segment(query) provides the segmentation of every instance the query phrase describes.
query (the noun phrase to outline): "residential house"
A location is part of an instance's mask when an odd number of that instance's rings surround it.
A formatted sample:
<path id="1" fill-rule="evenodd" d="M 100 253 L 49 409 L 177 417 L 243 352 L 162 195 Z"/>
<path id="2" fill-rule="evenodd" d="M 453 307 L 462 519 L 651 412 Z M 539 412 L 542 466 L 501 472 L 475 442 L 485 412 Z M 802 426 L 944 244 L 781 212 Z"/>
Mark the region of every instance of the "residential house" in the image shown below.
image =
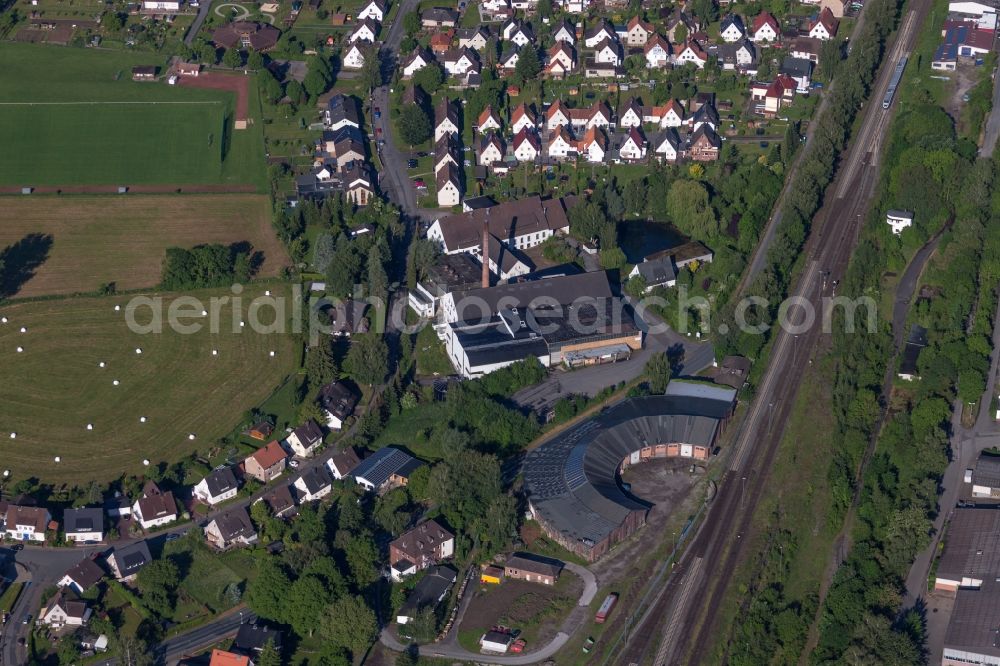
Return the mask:
<path id="1" fill-rule="evenodd" d="M 789 56 L 785 57 L 779 70 L 780 74 L 786 75 L 795 80 L 797 85 L 796 90 L 800 93 L 804 93 L 808 92 L 811 86 L 811 76 L 813 69 L 813 62 L 806 60 Z"/>
<path id="2" fill-rule="evenodd" d="M 374 187 L 375 179 L 371 165 L 360 160 L 356 160 L 347 164 L 341 171 L 341 178 L 344 188 L 346 200 L 360 207 L 368 205 L 376 195 Z M 344 332 L 340 334 L 349 336 L 351 332 Z"/>
<path id="3" fill-rule="evenodd" d="M 317 400 L 326 420 L 327 427 L 332 430 L 339 431 L 344 427 L 346 419 L 351 416 L 358 402 L 359 398 L 357 394 L 347 386 L 345 382 L 334 381 L 323 386 L 320 390 Z"/>
<path id="4" fill-rule="evenodd" d="M 644 293 L 648 293 L 659 287 L 673 287 L 676 283 L 676 270 L 673 260 L 673 255 L 664 254 L 653 258 L 648 257 L 636 265 L 628 275 L 629 279 L 641 277 L 645 284 Z"/>
<path id="5" fill-rule="evenodd" d="M 396 487 L 407 485 L 409 478 L 413 471 L 420 467 L 423 463 L 400 449 L 389 447 L 384 447 L 365 459 L 353 470 L 352 475 L 357 483 L 369 491 L 383 492 Z"/>
<path id="6" fill-rule="evenodd" d="M 655 136 L 653 140 L 654 154 L 658 159 L 669 162 L 675 162 L 679 158 L 682 147 L 681 141 L 675 128 L 670 127 Z"/>
<path id="7" fill-rule="evenodd" d="M 491 105 L 487 105 L 480 114 L 477 120 L 477 128 L 480 133 L 486 132 L 492 130 L 498 131 L 502 129 L 502 125 L 500 117 L 498 113 L 494 111 Z"/>
<path id="8" fill-rule="evenodd" d="M 508 558 L 504 566 L 504 578 L 514 580 L 523 580 L 527 582 L 535 582 L 550 586 L 555 585 L 564 566 L 562 562 L 555 559 L 527 553 L 519 552 L 512 555 Z"/>
<path id="9" fill-rule="evenodd" d="M 1000 456 L 986 452 L 980 452 L 974 468 L 967 469 L 964 476 L 964 483 L 968 486 L 963 488 L 963 495 L 974 499 L 978 502 L 986 499 L 991 506 L 995 500 L 1000 500 Z"/>
<path id="10" fill-rule="evenodd" d="M 533 128 L 537 127 L 537 121 L 535 111 L 525 103 L 521 103 L 511 112 L 511 130 L 515 135 L 526 127 Z"/>
<path id="11" fill-rule="evenodd" d="M 829 9 L 835 18 L 843 18 L 848 7 L 852 4 L 852 0 L 819 0 L 819 5 L 821 9 Z M 992 7 L 990 11 L 994 11 Z"/>
<path id="12" fill-rule="evenodd" d="M 459 112 L 455 104 L 446 98 L 442 98 L 441 102 L 435 107 L 435 127 L 434 138 L 435 142 L 440 141 L 444 136 L 451 135 L 458 137 L 461 131 Z"/>
<path id="13" fill-rule="evenodd" d="M 714 130 L 718 130 L 720 123 L 720 118 L 714 104 L 705 104 L 700 106 L 688 120 L 691 129 L 694 133 L 703 125 L 707 124 Z"/>
<path id="14" fill-rule="evenodd" d="M 619 155 L 623 160 L 632 161 L 640 161 L 646 159 L 647 146 L 647 142 L 639 127 L 631 127 L 628 132 L 619 150 Z"/>
<path id="15" fill-rule="evenodd" d="M 889 209 L 886 215 L 886 221 L 895 235 L 900 235 L 904 229 L 912 226 L 914 217 L 912 212 L 903 210 Z"/>
<path id="16" fill-rule="evenodd" d="M 112 551 L 107 557 L 106 561 L 113 576 L 120 582 L 130 582 L 136 577 L 140 570 L 153 560 L 147 542 L 143 540 L 127 545 L 114 547 Z"/>
<path id="17" fill-rule="evenodd" d="M 177 504 L 171 491 L 162 492 L 153 481 L 147 481 L 142 492 L 142 496 L 132 505 L 132 513 L 136 518 L 143 529 L 147 530 L 173 522 L 178 518 Z"/>
<path id="18" fill-rule="evenodd" d="M 552 33 L 552 37 L 555 42 L 565 42 L 574 47 L 576 43 L 576 30 L 574 25 L 566 19 L 564 19 L 556 25 Z"/>
<path id="19" fill-rule="evenodd" d="M 357 14 L 357 18 L 362 20 L 367 19 L 371 19 L 381 24 L 384 20 L 386 9 L 386 3 L 382 0 L 369 0 Z"/>
<path id="20" fill-rule="evenodd" d="M 509 41 L 515 44 L 519 47 L 523 47 L 529 44 L 533 44 L 535 40 L 535 36 L 533 31 L 529 25 L 518 22 L 511 22 L 504 27 L 503 36 L 505 41 Z"/>
<path id="21" fill-rule="evenodd" d="M 685 39 L 678 39 L 678 31 L 682 29 L 685 38 L 698 31 L 698 24 L 690 15 L 684 12 L 678 5 L 666 20 L 666 35 L 670 43 L 675 44 Z"/>
<path id="22" fill-rule="evenodd" d="M 349 43 L 354 44 L 358 42 L 373 44 L 376 42 L 380 26 L 379 23 L 371 19 L 363 19 L 357 23 L 355 28 L 348 38 Z"/>
<path id="23" fill-rule="evenodd" d="M 212 506 L 236 497 L 239 487 L 234 473 L 230 467 L 222 467 L 214 470 L 194 486 L 193 494 L 195 498 Z"/>
<path id="24" fill-rule="evenodd" d="M 557 6 L 562 10 L 568 13 L 575 14 L 580 14 L 586 12 L 590 6 L 591 0 L 555 0 L 552 6 Z"/>
<path id="25" fill-rule="evenodd" d="M 448 50 L 443 56 L 442 61 L 445 70 L 448 75 L 459 76 L 464 74 L 472 70 L 477 70 L 481 67 L 478 55 L 475 51 L 467 47 Z"/>
<path id="26" fill-rule="evenodd" d="M 503 161 L 506 148 L 501 138 L 493 132 L 489 132 L 483 136 L 480 142 L 478 153 L 478 163 L 483 166 L 490 166 L 495 163 Z"/>
<path id="27" fill-rule="evenodd" d="M 585 133 L 578 145 L 577 151 L 587 161 L 593 163 L 604 163 L 608 148 L 608 140 L 603 130 L 599 127 L 591 126 Z"/>
<path id="28" fill-rule="evenodd" d="M 428 228 L 427 238 L 440 244 L 446 254 L 468 253 L 476 255 L 481 254 L 482 235 L 484 223 L 488 224 L 490 235 L 503 239 L 516 250 L 522 250 L 539 245 L 555 234 L 569 233 L 569 222 L 566 211 L 570 200 L 557 198 L 548 199 L 532 196 L 465 213 L 447 216 L 437 220 Z M 442 296 L 441 306 L 449 311 L 444 313 L 444 319 L 449 322 L 455 321 L 455 301 L 453 292 Z"/>
<path id="29" fill-rule="evenodd" d="M 389 544 L 389 558 L 392 579 L 399 581 L 402 577 L 423 570 L 453 556 L 455 543 L 455 536 L 433 519 L 424 522 L 403 534 Z"/>
<path id="30" fill-rule="evenodd" d="M 324 115 L 324 126 L 331 131 L 337 131 L 344 127 L 360 128 L 361 124 L 358 102 L 355 97 L 341 94 L 335 94 L 328 100 Z"/>
<path id="31" fill-rule="evenodd" d="M 361 460 L 356 451 L 353 447 L 349 446 L 344 449 L 336 453 L 326 461 L 326 465 L 335 480 L 341 480 L 347 478 L 356 467 L 360 464 Z"/>
<path id="32" fill-rule="evenodd" d="M 544 75 L 554 78 L 563 78 L 574 71 L 576 64 L 576 52 L 572 45 L 563 41 L 558 41 L 547 52 L 547 56 L 544 71 Z"/>
<path id="33" fill-rule="evenodd" d="M 290 486 L 286 484 L 280 484 L 263 495 L 259 501 L 263 501 L 275 518 L 286 518 L 295 515 L 296 509 L 295 500 L 292 495 Z"/>
<path id="34" fill-rule="evenodd" d="M 740 16 L 736 14 L 729 14 L 722 19 L 720 26 L 720 36 L 724 42 L 734 43 L 743 40 L 746 36 L 746 28 Z"/>
<path id="35" fill-rule="evenodd" d="M 572 127 L 581 129 L 595 127 L 608 128 L 614 120 L 610 106 L 605 101 L 601 100 L 596 102 L 589 108 L 569 109 L 569 123 Z"/>
<path id="36" fill-rule="evenodd" d="M 643 124 L 644 116 L 643 108 L 639 102 L 634 98 L 630 98 L 618 111 L 618 127 L 626 129 L 634 127 L 639 127 Z"/>
<path id="37" fill-rule="evenodd" d="M 563 126 L 570 125 L 570 114 L 569 109 L 561 100 L 557 99 L 545 110 L 545 122 L 547 129 L 551 131 L 558 127 Z"/>
<path id="38" fill-rule="evenodd" d="M 204 533 L 208 543 L 221 550 L 253 544 L 257 541 L 258 536 L 247 511 L 244 507 L 236 507 L 212 519 L 204 528 Z"/>
<path id="39" fill-rule="evenodd" d="M 440 139 L 435 145 L 434 154 L 434 171 L 436 173 L 449 164 L 459 167 L 463 164 L 462 152 L 453 134 L 447 134 Z"/>
<path id="40" fill-rule="evenodd" d="M 821 44 L 820 40 L 807 37 L 801 37 L 790 41 L 788 47 L 790 56 L 812 61 L 814 63 L 818 63 Z"/>
<path id="41" fill-rule="evenodd" d="M 454 164 L 448 163 L 442 168 L 438 170 L 435 177 L 437 192 L 437 201 L 439 207 L 452 207 L 460 204 L 462 194 L 461 175 L 459 170 Z"/>
<path id="42" fill-rule="evenodd" d="M 496 275 L 500 281 L 504 282 L 530 273 L 534 268 L 530 261 L 517 251 L 511 248 L 499 238 L 490 233 L 488 240 L 488 256 L 487 261 L 488 267 L 492 274 Z M 480 253 L 477 257 L 481 264 L 485 261 Z"/>
<path id="43" fill-rule="evenodd" d="M 104 576 L 104 570 L 89 557 L 85 557 L 79 562 L 67 571 L 57 584 L 60 587 L 67 587 L 81 594 L 85 592 L 98 583 Z"/>
<path id="44" fill-rule="evenodd" d="M 577 148 L 577 144 L 565 126 L 559 126 L 550 134 L 547 147 L 546 146 L 547 153 L 550 158 L 562 160 L 567 158 L 571 155 L 575 155 Z"/>
<path id="45" fill-rule="evenodd" d="M 836 34 L 839 26 L 839 22 L 834 16 L 829 8 L 823 8 L 815 20 L 810 23 L 808 34 L 810 38 L 817 39 L 823 41 L 832 39 Z"/>
<path id="46" fill-rule="evenodd" d="M 685 123 L 685 113 L 682 105 L 676 99 L 671 99 L 664 105 L 651 107 L 648 113 L 644 111 L 644 122 L 657 125 L 661 128 L 672 127 L 679 127 Z"/>
<path id="47" fill-rule="evenodd" d="M 448 30 L 436 33 L 431 36 L 429 44 L 432 53 L 437 56 L 441 56 L 452 48 L 452 43 L 454 36 L 454 30 Z"/>
<path id="48" fill-rule="evenodd" d="M 534 130 L 525 128 L 520 131 L 515 137 L 513 143 L 513 150 L 515 158 L 520 162 L 532 162 L 536 160 L 541 153 L 541 142 L 539 136 Z"/>
<path id="49" fill-rule="evenodd" d="M 352 43 L 348 48 L 342 59 L 343 66 L 348 69 L 360 69 L 364 67 L 365 58 L 362 50 L 357 43 Z"/>
<path id="50" fill-rule="evenodd" d="M 402 97 L 402 103 L 405 105 L 416 105 L 422 108 L 427 108 L 430 102 L 430 98 L 420 85 L 410 85 L 405 88 Z"/>
<path id="51" fill-rule="evenodd" d="M 409 594 L 403 604 L 397 612 L 396 621 L 399 625 L 404 625 L 415 620 L 422 609 L 435 609 L 447 595 L 457 580 L 457 572 L 449 567 L 440 565 L 429 569 Z"/>
<path id="52" fill-rule="evenodd" d="M 754 18 L 749 36 L 752 41 L 768 43 L 777 41 L 780 34 L 780 27 L 778 22 L 773 15 L 766 11 L 763 11 Z"/>
<path id="53" fill-rule="evenodd" d="M 899 365 L 897 376 L 904 381 L 920 380 L 920 356 L 924 348 L 928 346 L 927 329 L 915 324 L 910 328 Z"/>
<path id="54" fill-rule="evenodd" d="M 362 300 L 346 299 L 337 299 L 333 302 L 321 306 L 321 310 L 327 317 L 328 332 L 335 337 L 350 337 L 355 334 L 368 332 L 368 322 L 365 316 L 367 303 Z M 357 234 L 370 233 L 363 227 L 351 232 L 352 238 Z"/>
<path id="55" fill-rule="evenodd" d="M 620 66 L 624 59 L 620 43 L 616 41 L 604 40 L 594 48 L 594 62 L 607 64 L 616 66 Z"/>
<path id="56" fill-rule="evenodd" d="M 637 14 L 629 22 L 626 27 L 625 36 L 625 44 L 630 47 L 643 47 L 654 34 L 654 27 L 649 23 L 642 20 Z"/>
<path id="57" fill-rule="evenodd" d="M 716 49 L 716 55 L 723 69 L 729 71 L 756 71 L 756 49 L 751 41 L 744 39 L 736 42 L 720 44 Z"/>
<path id="58" fill-rule="evenodd" d="M 60 589 L 39 612 L 39 620 L 43 624 L 56 629 L 64 627 L 76 627 L 85 626 L 88 622 L 92 612 L 87 603 Z"/>
<path id="59" fill-rule="evenodd" d="M 410 78 L 418 71 L 434 62 L 433 56 L 429 52 L 422 48 L 418 48 L 403 62 L 402 69 L 402 74 L 404 78 Z"/>
<path id="60" fill-rule="evenodd" d="M 520 58 L 520 49 L 516 47 L 508 47 L 501 55 L 497 63 L 499 68 L 506 74 L 510 74 L 515 71 L 517 63 Z"/>
<path id="61" fill-rule="evenodd" d="M 721 140 L 714 130 L 711 125 L 706 123 L 701 125 L 692 135 L 689 141 L 688 153 L 692 160 L 697 161 L 714 161 L 718 159 L 720 148 L 721 150 Z"/>
<path id="62" fill-rule="evenodd" d="M 322 445 L 323 439 L 323 435 L 322 431 L 314 421 L 310 420 L 302 425 L 294 429 L 288 436 L 285 441 L 286 449 L 290 450 L 295 456 L 304 457 L 309 457 Z"/>
<path id="63" fill-rule="evenodd" d="M 460 29 L 456 31 L 459 48 L 469 48 L 478 51 L 482 51 L 488 44 L 490 37 L 490 31 L 484 26 L 480 26 L 476 28 Z"/>
<path id="64" fill-rule="evenodd" d="M 670 63 L 672 50 L 668 41 L 663 37 L 658 34 L 654 34 L 646 43 L 644 47 L 644 54 L 648 68 L 653 69 L 660 69 L 665 67 Z"/>
<path id="65" fill-rule="evenodd" d="M 78 543 L 97 543 L 103 541 L 104 537 L 103 512 L 101 508 L 92 508 L 66 509 L 63 515 L 63 527 L 66 540 Z"/>
<path id="66" fill-rule="evenodd" d="M 698 43 L 689 39 L 675 56 L 675 63 L 678 67 L 688 63 L 694 64 L 698 69 L 702 69 L 707 62 L 708 56 Z"/>
<path id="67" fill-rule="evenodd" d="M 457 11 L 453 9 L 441 7 L 432 7 L 424 10 L 421 15 L 421 23 L 424 28 L 446 27 L 451 28 L 455 27 L 459 19 L 459 15 Z"/>
<path id="68" fill-rule="evenodd" d="M 608 41 L 617 42 L 618 38 L 617 34 L 612 25 L 604 19 L 600 19 L 596 25 L 585 32 L 584 39 L 584 46 L 592 50 L 604 41 Z"/>
<path id="69" fill-rule="evenodd" d="M 796 82 L 786 75 L 780 75 L 772 83 L 754 83 L 751 87 L 751 100 L 760 103 L 756 110 L 767 118 L 775 117 L 782 108 L 793 102 L 797 86 Z"/>
<path id="70" fill-rule="evenodd" d="M 241 654 L 254 658 L 258 657 L 268 643 L 272 644 L 279 654 L 281 652 L 283 641 L 283 631 L 269 628 L 256 622 L 241 623 L 232 644 L 231 648 Z"/>
<path id="71" fill-rule="evenodd" d="M 208 666 L 254 666 L 253 662 L 249 656 L 235 654 L 235 653 L 218 649 L 213 649 L 209 661 Z"/>
<path id="72" fill-rule="evenodd" d="M 0 514 L 3 518 L 2 526 L 6 538 L 22 541 L 44 541 L 46 532 L 52 517 L 45 508 L 12 505 L 0 500 Z"/>
<path id="73" fill-rule="evenodd" d="M 275 440 L 262 447 L 244 460 L 244 469 L 246 474 L 262 483 L 267 483 L 281 475 L 285 471 L 287 454 L 280 444 Z"/>
<path id="74" fill-rule="evenodd" d="M 332 480 L 325 466 L 308 467 L 297 480 L 293 484 L 298 493 L 301 502 L 311 502 L 316 501 L 328 495 L 332 489 Z"/>

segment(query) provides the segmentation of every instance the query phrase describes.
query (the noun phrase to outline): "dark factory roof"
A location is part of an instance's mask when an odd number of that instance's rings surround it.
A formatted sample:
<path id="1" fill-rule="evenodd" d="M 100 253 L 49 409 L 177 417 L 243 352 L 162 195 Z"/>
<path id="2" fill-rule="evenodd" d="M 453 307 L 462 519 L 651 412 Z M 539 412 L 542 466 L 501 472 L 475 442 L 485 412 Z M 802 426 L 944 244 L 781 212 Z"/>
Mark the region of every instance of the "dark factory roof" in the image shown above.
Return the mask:
<path id="1" fill-rule="evenodd" d="M 646 446 L 668 443 L 685 443 L 700 446 L 712 446 L 722 420 L 730 414 L 733 402 L 731 392 L 722 392 L 717 395 L 667 395 L 632 398 L 617 404 L 601 415 L 563 433 L 528 454 L 524 466 L 525 485 L 532 506 L 548 524 L 568 538 L 589 546 L 604 540 L 634 511 L 646 511 L 650 506 L 625 493 L 618 482 L 617 470 L 626 456 Z"/>

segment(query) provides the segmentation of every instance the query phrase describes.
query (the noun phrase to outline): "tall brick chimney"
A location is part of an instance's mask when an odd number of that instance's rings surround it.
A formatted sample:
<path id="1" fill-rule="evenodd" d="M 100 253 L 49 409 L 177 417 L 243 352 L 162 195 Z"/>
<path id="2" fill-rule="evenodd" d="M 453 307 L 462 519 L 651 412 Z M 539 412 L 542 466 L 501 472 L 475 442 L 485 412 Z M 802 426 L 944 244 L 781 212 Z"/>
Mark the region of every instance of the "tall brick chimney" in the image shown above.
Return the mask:
<path id="1" fill-rule="evenodd" d="M 490 236 L 489 229 L 489 209 L 487 209 L 483 224 L 481 245 L 482 251 L 482 288 L 490 288 L 490 276 L 489 255 L 490 251 L 489 240 Z"/>

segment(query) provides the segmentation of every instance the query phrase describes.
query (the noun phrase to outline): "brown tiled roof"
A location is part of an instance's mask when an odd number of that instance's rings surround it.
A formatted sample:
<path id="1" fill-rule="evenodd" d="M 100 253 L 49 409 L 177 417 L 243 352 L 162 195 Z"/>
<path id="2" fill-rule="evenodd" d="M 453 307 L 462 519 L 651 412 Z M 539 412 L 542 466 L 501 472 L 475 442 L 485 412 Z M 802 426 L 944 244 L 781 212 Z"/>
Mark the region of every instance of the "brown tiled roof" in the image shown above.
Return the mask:
<path id="1" fill-rule="evenodd" d="M 438 547 L 449 540 L 454 538 L 453 534 L 432 519 L 421 524 L 407 532 L 391 543 L 391 547 L 393 547 L 412 561 L 418 562 L 425 557 L 433 555 Z"/>
<path id="2" fill-rule="evenodd" d="M 286 458 L 287 454 L 278 441 L 274 440 L 258 450 L 250 456 L 255 460 L 260 467 L 267 469 L 277 464 Z"/>
<path id="3" fill-rule="evenodd" d="M 30 525 L 34 526 L 34 531 L 40 533 L 44 533 L 48 525 L 49 515 L 45 509 L 36 507 L 27 507 L 15 505 L 8 505 L 6 512 L 6 525 L 8 529 L 12 529 L 16 525 Z"/>
<path id="4" fill-rule="evenodd" d="M 566 211 L 567 202 L 563 198 L 545 199 L 536 196 L 503 203 L 496 206 L 464 213 L 446 216 L 439 221 L 442 234 L 446 245 L 450 251 L 463 248 L 478 247 L 482 235 L 483 221 L 488 220 L 490 233 L 501 239 L 509 239 L 516 235 L 522 235 L 539 231 L 553 231 L 567 227 L 569 223 Z"/>

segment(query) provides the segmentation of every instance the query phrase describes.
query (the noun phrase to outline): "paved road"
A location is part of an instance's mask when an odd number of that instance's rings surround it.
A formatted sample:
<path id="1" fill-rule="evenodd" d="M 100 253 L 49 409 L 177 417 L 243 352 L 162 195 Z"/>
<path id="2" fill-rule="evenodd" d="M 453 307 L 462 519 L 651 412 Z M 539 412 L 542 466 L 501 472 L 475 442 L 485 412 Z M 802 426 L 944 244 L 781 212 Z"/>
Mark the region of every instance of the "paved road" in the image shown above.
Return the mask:
<path id="1" fill-rule="evenodd" d="M 589 569 L 572 563 L 566 563 L 565 568 L 581 577 L 584 582 L 584 588 L 576 606 L 563 623 L 555 637 L 545 646 L 527 653 L 516 655 L 487 655 L 468 651 L 457 643 L 457 634 L 461 619 L 473 595 L 472 591 L 468 592 L 451 631 L 447 637 L 439 643 L 422 646 L 418 649 L 420 656 L 469 661 L 479 664 L 494 664 L 508 666 L 523 666 L 546 660 L 554 656 L 566 643 L 572 635 L 591 619 L 589 606 L 597 592 L 598 586 L 595 576 Z M 380 642 L 385 646 L 398 652 L 404 651 L 408 648 L 394 637 L 389 630 L 384 629 L 380 636 Z"/>
<path id="2" fill-rule="evenodd" d="M 912 304 L 912 299 L 919 279 L 928 260 L 936 249 L 943 234 L 950 226 L 949 222 L 940 230 L 916 253 L 905 271 L 896 288 L 892 323 L 895 347 L 898 350 L 907 334 L 905 327 L 905 322 Z"/>
<path id="3" fill-rule="evenodd" d="M 212 5 L 213 0 L 201 0 L 199 11 L 184 38 L 184 42 L 188 47 L 193 44 L 194 39 L 208 15 Z"/>
<path id="4" fill-rule="evenodd" d="M 994 70 L 994 89 L 993 94 L 992 107 L 986 121 L 984 132 L 983 143 L 980 149 L 980 156 L 986 158 L 990 158 L 994 151 L 1000 132 L 1000 82 L 997 81 L 996 70 Z"/>

